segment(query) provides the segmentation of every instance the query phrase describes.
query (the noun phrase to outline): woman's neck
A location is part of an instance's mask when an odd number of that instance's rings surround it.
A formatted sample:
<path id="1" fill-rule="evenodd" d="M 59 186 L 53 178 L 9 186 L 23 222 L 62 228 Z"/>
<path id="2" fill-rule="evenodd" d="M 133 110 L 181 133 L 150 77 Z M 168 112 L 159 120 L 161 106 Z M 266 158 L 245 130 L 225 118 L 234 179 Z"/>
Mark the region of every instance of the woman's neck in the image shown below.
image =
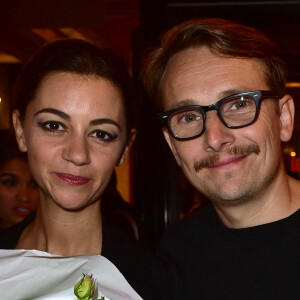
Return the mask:
<path id="1" fill-rule="evenodd" d="M 100 207 L 100 201 L 98 201 L 79 211 L 67 211 L 59 207 L 44 207 L 40 205 L 37 210 L 36 216 L 33 222 L 25 229 L 20 238 L 16 248 L 29 249 L 34 249 L 47 252 L 54 254 L 66 256 L 85 255 L 95 255 L 101 253 L 102 243 L 102 223 Z"/>

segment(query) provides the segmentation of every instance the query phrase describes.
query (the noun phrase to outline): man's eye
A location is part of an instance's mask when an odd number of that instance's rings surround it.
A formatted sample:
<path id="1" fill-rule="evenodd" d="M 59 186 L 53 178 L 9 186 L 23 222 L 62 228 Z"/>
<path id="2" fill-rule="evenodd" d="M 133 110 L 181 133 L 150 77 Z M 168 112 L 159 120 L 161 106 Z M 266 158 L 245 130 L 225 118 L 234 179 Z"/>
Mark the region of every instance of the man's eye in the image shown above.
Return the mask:
<path id="1" fill-rule="evenodd" d="M 248 104 L 248 102 L 244 100 L 237 100 L 239 101 L 235 101 L 231 107 L 231 109 L 240 109 L 246 107 Z"/>
<path id="2" fill-rule="evenodd" d="M 201 117 L 193 113 L 187 113 L 185 114 L 181 117 L 181 120 L 186 123 L 188 123 L 196 121 Z"/>
<path id="3" fill-rule="evenodd" d="M 116 139 L 118 137 L 115 135 L 113 135 L 105 131 L 101 130 L 97 130 L 95 131 L 90 135 L 94 137 L 95 137 L 100 140 L 111 141 Z"/>

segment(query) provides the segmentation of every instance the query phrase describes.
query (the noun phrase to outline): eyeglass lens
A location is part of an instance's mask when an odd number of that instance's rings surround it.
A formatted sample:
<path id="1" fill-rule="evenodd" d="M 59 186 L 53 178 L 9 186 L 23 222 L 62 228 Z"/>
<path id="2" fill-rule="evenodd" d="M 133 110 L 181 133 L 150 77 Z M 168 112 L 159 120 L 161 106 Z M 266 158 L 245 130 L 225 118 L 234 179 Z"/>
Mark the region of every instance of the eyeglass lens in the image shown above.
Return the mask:
<path id="1" fill-rule="evenodd" d="M 253 98 L 249 96 L 237 96 L 226 100 L 220 105 L 219 110 L 216 108 L 221 116 L 221 119 L 223 123 L 231 127 L 238 127 L 246 125 L 254 120 L 256 113 L 256 104 Z M 193 137 L 202 133 L 204 125 L 204 112 L 201 112 L 201 110 L 196 108 L 185 108 L 181 110 L 176 112 L 169 117 L 169 127 L 176 137 L 181 138 L 188 138 Z"/>

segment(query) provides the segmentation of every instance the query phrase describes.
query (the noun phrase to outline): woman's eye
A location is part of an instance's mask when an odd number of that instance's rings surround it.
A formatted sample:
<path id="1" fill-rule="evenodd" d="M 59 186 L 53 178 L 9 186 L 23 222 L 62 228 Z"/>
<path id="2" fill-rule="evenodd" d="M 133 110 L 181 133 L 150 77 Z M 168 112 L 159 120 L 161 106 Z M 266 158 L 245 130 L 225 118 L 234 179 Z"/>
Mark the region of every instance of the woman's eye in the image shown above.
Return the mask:
<path id="1" fill-rule="evenodd" d="M 4 186 L 9 187 L 13 187 L 17 185 L 17 180 L 13 179 L 9 178 L 11 179 L 4 179 L 1 181 Z"/>
<path id="2" fill-rule="evenodd" d="M 94 137 L 95 137 L 100 140 L 111 141 L 116 139 L 118 137 L 115 135 L 113 135 L 105 131 L 101 130 L 97 130 L 92 133 L 93 138 Z"/>
<path id="3" fill-rule="evenodd" d="M 29 187 L 32 189 L 37 189 L 38 187 L 35 181 L 33 180 L 32 179 L 29 183 Z"/>
<path id="4" fill-rule="evenodd" d="M 63 125 L 59 122 L 55 121 L 48 121 L 43 123 L 42 122 L 41 127 L 44 128 L 44 129 L 52 132 L 56 131 L 60 131 L 64 130 L 64 129 Z"/>

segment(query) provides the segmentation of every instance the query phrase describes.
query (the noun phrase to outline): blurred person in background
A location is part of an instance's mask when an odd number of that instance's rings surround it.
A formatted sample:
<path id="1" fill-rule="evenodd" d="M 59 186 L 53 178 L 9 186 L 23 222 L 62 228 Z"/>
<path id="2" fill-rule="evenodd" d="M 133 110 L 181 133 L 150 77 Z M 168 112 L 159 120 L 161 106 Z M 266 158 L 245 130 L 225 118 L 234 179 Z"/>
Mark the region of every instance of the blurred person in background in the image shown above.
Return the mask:
<path id="1" fill-rule="evenodd" d="M 0 231 L 1 231 L 21 221 L 34 210 L 36 209 L 38 198 L 38 191 L 37 186 L 32 176 L 29 168 L 26 154 L 21 152 L 18 148 L 14 137 L 9 130 L 3 130 L 0 131 Z"/>

